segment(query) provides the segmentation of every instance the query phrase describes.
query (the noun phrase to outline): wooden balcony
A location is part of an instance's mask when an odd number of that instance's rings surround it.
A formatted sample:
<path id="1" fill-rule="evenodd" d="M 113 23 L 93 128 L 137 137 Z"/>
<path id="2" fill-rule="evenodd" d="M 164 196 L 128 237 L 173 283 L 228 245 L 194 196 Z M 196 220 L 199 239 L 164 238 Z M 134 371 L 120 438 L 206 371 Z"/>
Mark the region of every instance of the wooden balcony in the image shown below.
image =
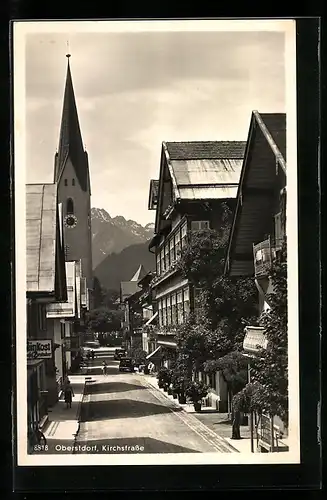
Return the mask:
<path id="1" fill-rule="evenodd" d="M 270 272 L 275 255 L 275 248 L 272 246 L 270 236 L 269 238 L 253 246 L 254 266 L 255 277 L 259 278 L 268 276 L 269 272 Z"/>

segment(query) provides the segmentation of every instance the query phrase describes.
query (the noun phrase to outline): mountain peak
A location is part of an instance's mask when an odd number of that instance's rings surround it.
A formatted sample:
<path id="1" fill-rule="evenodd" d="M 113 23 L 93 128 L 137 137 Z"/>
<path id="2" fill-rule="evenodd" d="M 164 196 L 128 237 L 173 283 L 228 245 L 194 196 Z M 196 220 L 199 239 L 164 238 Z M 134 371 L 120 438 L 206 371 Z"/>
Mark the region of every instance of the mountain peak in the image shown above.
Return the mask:
<path id="1" fill-rule="evenodd" d="M 103 209 L 95 208 L 96 207 L 92 208 L 91 209 L 91 215 L 92 219 L 94 217 L 101 219 L 105 221 L 110 221 L 111 219 L 111 218 L 107 211 Z"/>
<path id="2" fill-rule="evenodd" d="M 92 246 L 93 268 L 97 267 L 104 258 L 113 253 L 119 253 L 125 248 L 132 245 L 145 242 L 153 237 L 154 229 L 154 223 L 149 223 L 144 226 L 131 219 L 127 220 L 121 215 L 111 217 L 105 209 L 93 207 L 91 210 Z"/>

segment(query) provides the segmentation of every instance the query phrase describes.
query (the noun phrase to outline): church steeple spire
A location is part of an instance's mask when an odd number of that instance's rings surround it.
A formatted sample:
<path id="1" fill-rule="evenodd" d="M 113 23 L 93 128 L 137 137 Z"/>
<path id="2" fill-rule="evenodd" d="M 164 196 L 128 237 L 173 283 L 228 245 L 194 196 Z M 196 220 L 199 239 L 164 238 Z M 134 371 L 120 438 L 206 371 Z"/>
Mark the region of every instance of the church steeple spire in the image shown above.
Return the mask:
<path id="1" fill-rule="evenodd" d="M 77 109 L 70 67 L 70 59 L 71 55 L 67 52 L 67 71 L 62 114 L 58 152 L 56 156 L 55 167 L 55 173 L 54 178 L 55 182 L 59 182 L 68 157 L 70 158 L 80 185 L 82 190 L 85 191 L 88 189 L 88 178 L 89 180 L 87 153 L 84 150 Z"/>

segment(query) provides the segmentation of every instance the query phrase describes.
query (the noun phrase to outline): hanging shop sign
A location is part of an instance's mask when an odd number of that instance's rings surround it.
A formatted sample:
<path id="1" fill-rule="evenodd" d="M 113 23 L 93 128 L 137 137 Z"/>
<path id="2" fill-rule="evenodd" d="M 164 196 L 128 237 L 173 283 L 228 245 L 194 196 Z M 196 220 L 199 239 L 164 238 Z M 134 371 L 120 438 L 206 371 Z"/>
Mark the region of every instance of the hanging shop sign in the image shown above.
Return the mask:
<path id="1" fill-rule="evenodd" d="M 27 343 L 27 359 L 51 359 L 52 357 L 52 340 L 46 339 L 48 340 L 28 340 Z"/>

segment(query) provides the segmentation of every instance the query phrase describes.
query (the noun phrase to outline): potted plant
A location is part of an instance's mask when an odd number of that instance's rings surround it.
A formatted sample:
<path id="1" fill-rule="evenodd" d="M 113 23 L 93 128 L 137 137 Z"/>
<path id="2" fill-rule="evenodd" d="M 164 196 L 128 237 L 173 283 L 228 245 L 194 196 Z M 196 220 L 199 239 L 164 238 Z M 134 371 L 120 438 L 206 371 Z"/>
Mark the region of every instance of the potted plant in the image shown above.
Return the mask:
<path id="1" fill-rule="evenodd" d="M 201 411 L 201 410 L 202 405 L 201 400 L 208 395 L 209 388 L 207 385 L 202 382 L 192 381 L 188 386 L 186 390 L 186 394 L 187 396 L 192 402 L 194 406 L 195 411 Z"/>
<path id="2" fill-rule="evenodd" d="M 163 386 L 164 391 L 170 394 L 170 387 L 172 379 L 172 371 L 168 369 L 167 370 L 164 375 L 164 388 Z"/>
<path id="3" fill-rule="evenodd" d="M 160 368 L 157 375 L 158 383 L 158 387 L 161 388 L 165 389 L 166 385 L 167 387 L 168 369 L 164 367 L 163 367 L 161 368 Z"/>
<path id="4" fill-rule="evenodd" d="M 174 395 L 177 397 L 180 404 L 185 404 L 186 402 L 186 395 L 185 393 L 187 385 L 187 380 L 184 374 L 180 372 L 176 372 L 173 374 L 172 381 L 172 392 L 174 397 Z"/>
<path id="5" fill-rule="evenodd" d="M 144 367 L 144 374 L 147 375 L 149 374 L 149 367 L 147 363 Z"/>

